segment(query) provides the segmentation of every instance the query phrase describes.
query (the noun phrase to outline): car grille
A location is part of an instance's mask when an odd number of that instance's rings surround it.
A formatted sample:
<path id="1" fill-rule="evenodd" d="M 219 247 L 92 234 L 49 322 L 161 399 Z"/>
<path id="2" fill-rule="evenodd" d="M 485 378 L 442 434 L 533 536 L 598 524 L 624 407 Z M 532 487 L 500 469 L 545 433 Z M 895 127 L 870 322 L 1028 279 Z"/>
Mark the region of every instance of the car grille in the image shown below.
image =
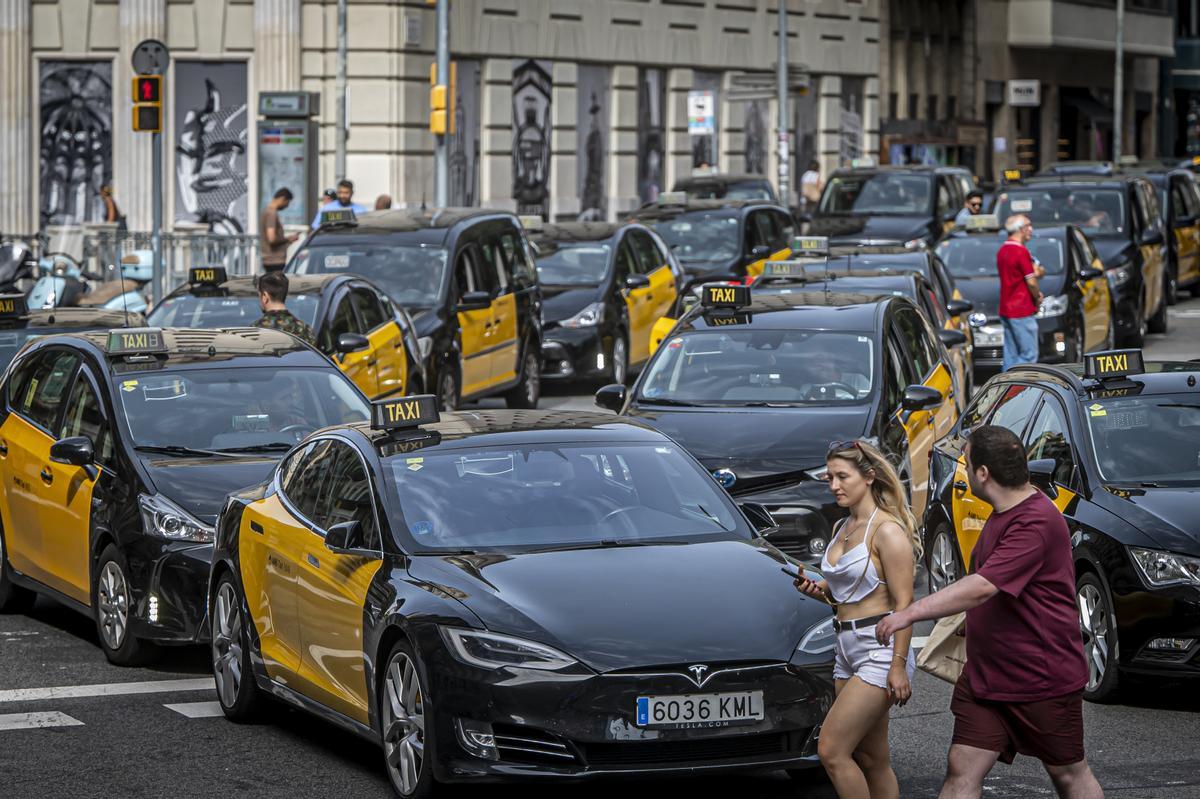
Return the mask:
<path id="1" fill-rule="evenodd" d="M 811 557 L 813 554 L 807 541 L 791 538 L 785 538 L 781 539 L 769 538 L 770 542 L 778 549 L 785 554 L 793 558 L 800 560 Z"/>
<path id="2" fill-rule="evenodd" d="M 975 347 L 974 352 L 974 358 L 977 360 L 999 360 L 1003 358 L 1003 347 Z"/>
<path id="3" fill-rule="evenodd" d="M 564 766 L 578 763 L 576 756 L 567 744 L 556 735 L 539 729 L 517 725 L 495 724 L 493 728 L 495 745 L 502 760 L 510 762 Z"/>
<path id="4" fill-rule="evenodd" d="M 735 497 L 753 493 L 760 493 L 787 488 L 797 483 L 810 478 L 802 471 L 769 475 L 752 478 L 739 478 L 729 493 Z"/>
<path id="5" fill-rule="evenodd" d="M 758 734 L 680 741 L 645 741 L 581 744 L 580 748 L 587 765 L 592 768 L 615 767 L 635 767 L 643 765 L 688 763 L 787 754 L 789 750 L 789 735 L 785 733 Z"/>

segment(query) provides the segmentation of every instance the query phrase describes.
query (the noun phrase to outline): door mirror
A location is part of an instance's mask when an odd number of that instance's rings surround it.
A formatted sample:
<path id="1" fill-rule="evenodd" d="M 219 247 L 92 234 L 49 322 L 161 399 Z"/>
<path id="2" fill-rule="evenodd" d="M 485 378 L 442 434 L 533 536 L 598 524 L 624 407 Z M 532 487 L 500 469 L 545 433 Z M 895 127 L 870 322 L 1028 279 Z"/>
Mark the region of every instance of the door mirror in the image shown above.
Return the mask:
<path id="1" fill-rule="evenodd" d="M 1053 459 L 1037 459 L 1028 462 L 1028 468 L 1030 476 L 1030 482 L 1040 489 L 1051 499 L 1055 499 L 1058 492 L 1053 477 L 1057 465 Z"/>
<path id="2" fill-rule="evenodd" d="M 749 257 L 754 260 L 765 258 L 771 254 L 771 248 L 767 245 L 758 245 L 751 248 L 749 252 Z"/>
<path id="3" fill-rule="evenodd" d="M 91 440 L 85 436 L 71 436 L 57 441 L 50 447 L 50 460 L 53 462 L 82 467 L 91 466 L 94 462 L 94 448 Z"/>
<path id="4" fill-rule="evenodd" d="M 941 393 L 936 389 L 920 384 L 915 384 L 907 387 L 904 391 L 901 405 L 904 410 L 913 411 L 928 410 L 940 406 L 944 400 Z"/>
<path id="5" fill-rule="evenodd" d="M 363 350 L 368 349 L 370 345 L 366 336 L 358 333 L 340 333 L 335 346 L 335 351 L 340 355 Z"/>
<path id="6" fill-rule="evenodd" d="M 1103 276 L 1103 270 L 1089 266 L 1081 269 L 1079 273 L 1081 280 L 1088 281 Z"/>
<path id="7" fill-rule="evenodd" d="M 617 383 L 604 386 L 596 392 L 594 400 L 597 406 L 619 413 L 624 406 L 627 398 L 627 390 L 625 385 Z"/>
<path id="8" fill-rule="evenodd" d="M 973 310 L 974 306 L 970 301 L 959 299 L 950 299 L 946 305 L 947 311 L 950 316 L 957 316 L 968 313 Z"/>
<path id="9" fill-rule="evenodd" d="M 332 525 L 326 532 L 325 539 L 325 547 L 333 552 L 340 554 L 354 554 L 365 555 L 374 554 L 365 550 L 365 543 L 361 521 L 353 520 Z"/>
<path id="10" fill-rule="evenodd" d="M 764 537 L 778 530 L 779 526 L 775 519 L 765 506 L 759 503 L 750 502 L 738 503 L 742 511 L 751 523 L 756 532 Z"/>
<path id="11" fill-rule="evenodd" d="M 1140 238 L 1139 243 L 1144 246 L 1151 246 L 1163 244 L 1164 238 L 1161 229 L 1157 228 L 1153 228 L 1145 231 Z"/>
<path id="12" fill-rule="evenodd" d="M 460 312 L 487 309 L 491 303 L 491 296 L 488 292 L 482 291 L 472 291 L 462 295 L 456 308 L 456 312 Z"/>
<path id="13" fill-rule="evenodd" d="M 946 347 L 953 347 L 962 345 L 966 343 L 967 339 L 965 334 L 959 330 L 951 329 L 940 329 L 937 336 Z"/>
<path id="14" fill-rule="evenodd" d="M 628 274 L 624 280 L 624 288 L 631 290 L 639 289 L 648 287 L 651 281 L 648 276 L 641 274 Z"/>

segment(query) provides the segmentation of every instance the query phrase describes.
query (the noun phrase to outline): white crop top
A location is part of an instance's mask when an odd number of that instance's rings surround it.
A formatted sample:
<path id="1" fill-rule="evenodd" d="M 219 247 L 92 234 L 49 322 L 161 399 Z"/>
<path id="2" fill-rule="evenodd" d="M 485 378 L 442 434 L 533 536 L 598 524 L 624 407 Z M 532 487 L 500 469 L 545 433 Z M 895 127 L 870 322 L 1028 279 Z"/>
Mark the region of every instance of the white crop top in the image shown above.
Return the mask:
<path id="1" fill-rule="evenodd" d="M 838 540 L 846 526 L 844 520 L 835 532 L 833 538 L 822 559 L 822 568 L 832 600 L 837 604 L 846 604 L 860 601 L 868 596 L 880 585 L 887 583 L 880 579 L 870 555 L 869 547 L 872 524 L 878 511 L 877 507 L 868 520 L 863 542 L 842 554 L 836 565 L 831 565 L 829 559 L 829 551 Z"/>

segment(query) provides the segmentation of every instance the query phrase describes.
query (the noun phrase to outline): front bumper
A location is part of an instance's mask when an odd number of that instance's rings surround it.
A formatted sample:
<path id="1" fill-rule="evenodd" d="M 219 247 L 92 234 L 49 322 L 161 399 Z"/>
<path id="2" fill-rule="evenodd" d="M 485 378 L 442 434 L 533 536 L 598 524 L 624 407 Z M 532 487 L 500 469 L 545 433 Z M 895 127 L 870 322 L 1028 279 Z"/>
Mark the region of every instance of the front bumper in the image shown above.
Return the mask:
<path id="1" fill-rule="evenodd" d="M 1115 289 L 1110 286 L 1113 308 L 1114 326 L 1117 334 L 1124 335 L 1135 333 L 1139 330 L 1142 316 L 1142 309 L 1140 305 L 1140 280 L 1132 280 Z"/>
<path id="2" fill-rule="evenodd" d="M 1125 593 L 1114 590 L 1112 599 L 1117 620 L 1120 649 L 1120 667 L 1127 672 L 1174 678 L 1200 678 L 1200 589 L 1186 586 L 1147 590 L 1143 588 Z M 1191 645 L 1182 651 L 1150 647 L 1151 643 L 1160 639 L 1191 639 Z"/>
<path id="3" fill-rule="evenodd" d="M 779 525 L 779 529 L 766 537 L 768 541 L 787 555 L 808 565 L 818 565 L 830 541 L 833 525 L 846 515 L 846 511 L 836 504 L 825 482 L 809 479 L 799 480 L 791 479 L 778 486 L 748 486 L 740 490 L 736 484 L 731 493 L 736 501 L 758 503 L 767 507 Z"/>
<path id="4" fill-rule="evenodd" d="M 599 378 L 611 372 L 611 359 L 612 343 L 611 336 L 604 336 L 597 327 L 573 329 L 557 327 L 545 332 L 542 347 L 542 366 L 541 376 L 543 380 L 559 380 Z"/>
<path id="5" fill-rule="evenodd" d="M 136 637 L 163 643 L 203 643 L 209 640 L 210 633 L 207 621 L 207 586 L 213 554 L 213 544 L 170 542 L 138 534 L 122 547 L 128 563 L 132 607 L 130 627 Z"/>
<path id="6" fill-rule="evenodd" d="M 990 319 L 984 326 L 975 329 L 974 366 L 977 374 L 990 374 L 999 371 L 1003 363 L 1003 326 L 999 319 Z M 1039 363 L 1064 363 L 1068 347 L 1066 321 L 1065 315 L 1038 319 Z"/>

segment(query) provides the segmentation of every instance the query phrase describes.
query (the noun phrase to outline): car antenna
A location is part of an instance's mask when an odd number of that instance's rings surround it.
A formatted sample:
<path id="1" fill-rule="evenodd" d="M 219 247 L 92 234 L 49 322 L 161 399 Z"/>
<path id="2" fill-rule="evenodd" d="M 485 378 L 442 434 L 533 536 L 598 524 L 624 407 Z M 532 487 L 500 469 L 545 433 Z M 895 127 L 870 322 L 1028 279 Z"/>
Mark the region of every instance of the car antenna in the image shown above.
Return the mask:
<path id="1" fill-rule="evenodd" d="M 118 275 L 121 282 L 122 300 L 124 316 L 124 327 L 129 328 L 128 292 L 125 290 L 123 272 L 119 270 Z"/>
<path id="2" fill-rule="evenodd" d="M 422 199 L 420 209 L 423 212 L 427 211 L 426 196 L 424 190 L 422 192 Z"/>

